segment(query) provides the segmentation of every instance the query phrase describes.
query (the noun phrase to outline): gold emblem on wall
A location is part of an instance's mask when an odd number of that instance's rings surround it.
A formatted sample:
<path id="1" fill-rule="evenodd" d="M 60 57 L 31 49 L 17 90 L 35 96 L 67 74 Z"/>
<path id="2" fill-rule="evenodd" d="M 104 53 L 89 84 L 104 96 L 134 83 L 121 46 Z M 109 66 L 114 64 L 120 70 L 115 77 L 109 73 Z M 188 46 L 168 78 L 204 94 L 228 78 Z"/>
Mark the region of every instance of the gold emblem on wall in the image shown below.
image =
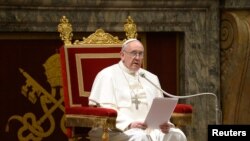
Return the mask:
<path id="1" fill-rule="evenodd" d="M 50 57 L 47 60 L 43 65 L 45 69 L 45 74 L 49 83 L 51 87 L 51 92 L 49 92 L 42 86 L 30 75 L 21 68 L 19 70 L 26 80 L 26 84 L 21 87 L 21 92 L 27 99 L 27 100 L 33 104 L 36 104 L 39 100 L 42 111 L 44 114 L 39 118 L 35 113 L 27 112 L 22 116 L 18 115 L 14 115 L 9 118 L 6 128 L 7 133 L 9 130 L 9 124 L 12 120 L 16 120 L 22 123 L 22 127 L 19 128 L 17 134 L 19 141 L 26 141 L 30 140 L 35 141 L 39 141 L 51 135 L 55 130 L 56 126 L 55 122 L 55 118 L 53 114 L 58 108 L 64 113 L 64 107 L 63 102 L 64 102 L 62 89 L 61 78 L 61 73 L 60 58 L 59 54 L 55 54 Z M 63 133 L 66 133 L 65 122 L 65 118 L 63 114 L 60 121 L 60 127 Z M 49 126 L 46 125 L 46 128 L 44 125 L 45 121 L 48 125 L 49 122 Z"/>

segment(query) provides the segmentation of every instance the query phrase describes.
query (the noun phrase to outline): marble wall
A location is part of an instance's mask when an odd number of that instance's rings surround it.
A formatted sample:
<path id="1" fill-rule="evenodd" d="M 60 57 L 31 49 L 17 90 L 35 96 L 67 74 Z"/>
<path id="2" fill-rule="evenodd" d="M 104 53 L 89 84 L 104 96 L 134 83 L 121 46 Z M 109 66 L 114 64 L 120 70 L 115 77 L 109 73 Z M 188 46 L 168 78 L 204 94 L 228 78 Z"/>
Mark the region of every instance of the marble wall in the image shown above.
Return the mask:
<path id="1" fill-rule="evenodd" d="M 109 32 L 123 32 L 123 27 L 125 20 L 129 15 L 133 18 L 137 25 L 138 32 L 167 32 L 171 31 L 184 33 L 184 39 L 181 44 L 179 57 L 180 61 L 180 83 L 180 93 L 183 95 L 189 95 L 197 93 L 206 92 L 215 93 L 220 101 L 220 68 L 219 25 L 219 0 L 141 0 L 133 0 L 119 1 L 115 0 L 69 1 L 58 1 L 46 0 L 36 2 L 32 0 L 23 0 L 1 1 L 6 4 L 0 6 L 1 13 L 0 16 L 0 32 L 57 32 L 57 25 L 64 14 L 70 21 L 73 28 L 73 32 L 92 32 L 101 27 Z M 185 102 L 194 106 L 194 113 L 191 126 L 187 127 L 186 133 L 189 140 L 204 141 L 207 139 L 207 125 L 216 123 L 215 97 L 210 96 L 203 96 L 185 100 Z"/>

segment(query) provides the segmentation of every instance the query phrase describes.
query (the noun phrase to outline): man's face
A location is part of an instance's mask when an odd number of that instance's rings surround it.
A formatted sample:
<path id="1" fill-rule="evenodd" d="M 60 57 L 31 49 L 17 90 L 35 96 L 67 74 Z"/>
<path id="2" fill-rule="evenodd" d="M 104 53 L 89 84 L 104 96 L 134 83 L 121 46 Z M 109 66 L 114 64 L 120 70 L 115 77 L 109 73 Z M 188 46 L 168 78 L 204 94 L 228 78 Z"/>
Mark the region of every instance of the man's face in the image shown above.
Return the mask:
<path id="1" fill-rule="evenodd" d="M 144 52 L 144 48 L 142 44 L 140 42 L 136 41 L 133 41 L 128 43 L 126 48 L 122 51 L 121 52 L 121 59 L 126 67 L 130 70 L 134 72 L 138 71 L 142 64 Z"/>

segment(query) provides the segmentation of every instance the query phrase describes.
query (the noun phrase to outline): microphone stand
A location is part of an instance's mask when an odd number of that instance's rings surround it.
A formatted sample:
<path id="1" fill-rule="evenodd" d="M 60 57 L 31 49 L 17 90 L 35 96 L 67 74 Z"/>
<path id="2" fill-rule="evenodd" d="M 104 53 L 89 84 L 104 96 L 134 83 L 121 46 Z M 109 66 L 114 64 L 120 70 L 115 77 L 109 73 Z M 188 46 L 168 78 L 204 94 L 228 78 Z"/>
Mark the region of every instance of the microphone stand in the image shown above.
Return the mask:
<path id="1" fill-rule="evenodd" d="M 170 96 L 169 97 L 182 99 L 194 97 L 204 95 L 210 95 L 214 96 L 215 100 L 215 108 L 216 116 L 215 114 L 216 118 L 216 122 L 217 126 L 219 124 L 218 113 L 220 114 L 220 118 L 221 116 L 221 111 L 219 110 L 218 103 L 218 99 L 216 94 L 207 92 L 194 94 L 193 95 L 179 96 L 173 95 L 168 93 L 159 87 L 146 77 L 144 73 L 142 73 L 138 74 L 149 82 L 159 90 L 166 96 Z"/>

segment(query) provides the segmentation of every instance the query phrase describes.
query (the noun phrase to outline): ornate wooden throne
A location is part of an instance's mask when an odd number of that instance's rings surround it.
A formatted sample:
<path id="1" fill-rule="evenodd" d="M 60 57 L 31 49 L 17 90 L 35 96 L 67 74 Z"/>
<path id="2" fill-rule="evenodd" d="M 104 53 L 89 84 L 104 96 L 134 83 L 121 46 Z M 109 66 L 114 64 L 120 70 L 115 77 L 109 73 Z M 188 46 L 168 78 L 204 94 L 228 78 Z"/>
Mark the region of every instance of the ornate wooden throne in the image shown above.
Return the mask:
<path id="1" fill-rule="evenodd" d="M 67 135 L 71 138 L 78 138 L 78 134 L 83 135 L 89 131 L 84 129 L 89 129 L 94 126 L 103 127 L 103 133 L 102 140 L 109 140 L 108 128 L 115 128 L 117 112 L 115 110 L 98 107 L 90 107 L 88 104 L 88 98 L 91 88 L 93 82 L 96 74 L 103 68 L 115 63 L 117 63 L 120 59 L 119 53 L 121 49 L 122 44 L 126 39 L 122 40 L 119 40 L 118 37 L 115 37 L 101 29 L 97 29 L 96 32 L 85 38 L 81 41 L 77 40 L 72 43 L 72 39 L 73 33 L 72 27 L 67 18 L 64 15 L 59 22 L 58 29 L 61 38 L 64 42 L 64 46 L 60 50 L 62 73 L 63 86 L 65 110 L 66 124 L 68 131 Z M 176 125 L 184 125 L 191 122 L 192 108 L 190 105 L 182 104 L 178 104 L 173 115 L 171 119 Z M 124 26 L 124 30 L 128 39 L 137 37 L 136 25 L 129 15 L 127 22 Z"/>

